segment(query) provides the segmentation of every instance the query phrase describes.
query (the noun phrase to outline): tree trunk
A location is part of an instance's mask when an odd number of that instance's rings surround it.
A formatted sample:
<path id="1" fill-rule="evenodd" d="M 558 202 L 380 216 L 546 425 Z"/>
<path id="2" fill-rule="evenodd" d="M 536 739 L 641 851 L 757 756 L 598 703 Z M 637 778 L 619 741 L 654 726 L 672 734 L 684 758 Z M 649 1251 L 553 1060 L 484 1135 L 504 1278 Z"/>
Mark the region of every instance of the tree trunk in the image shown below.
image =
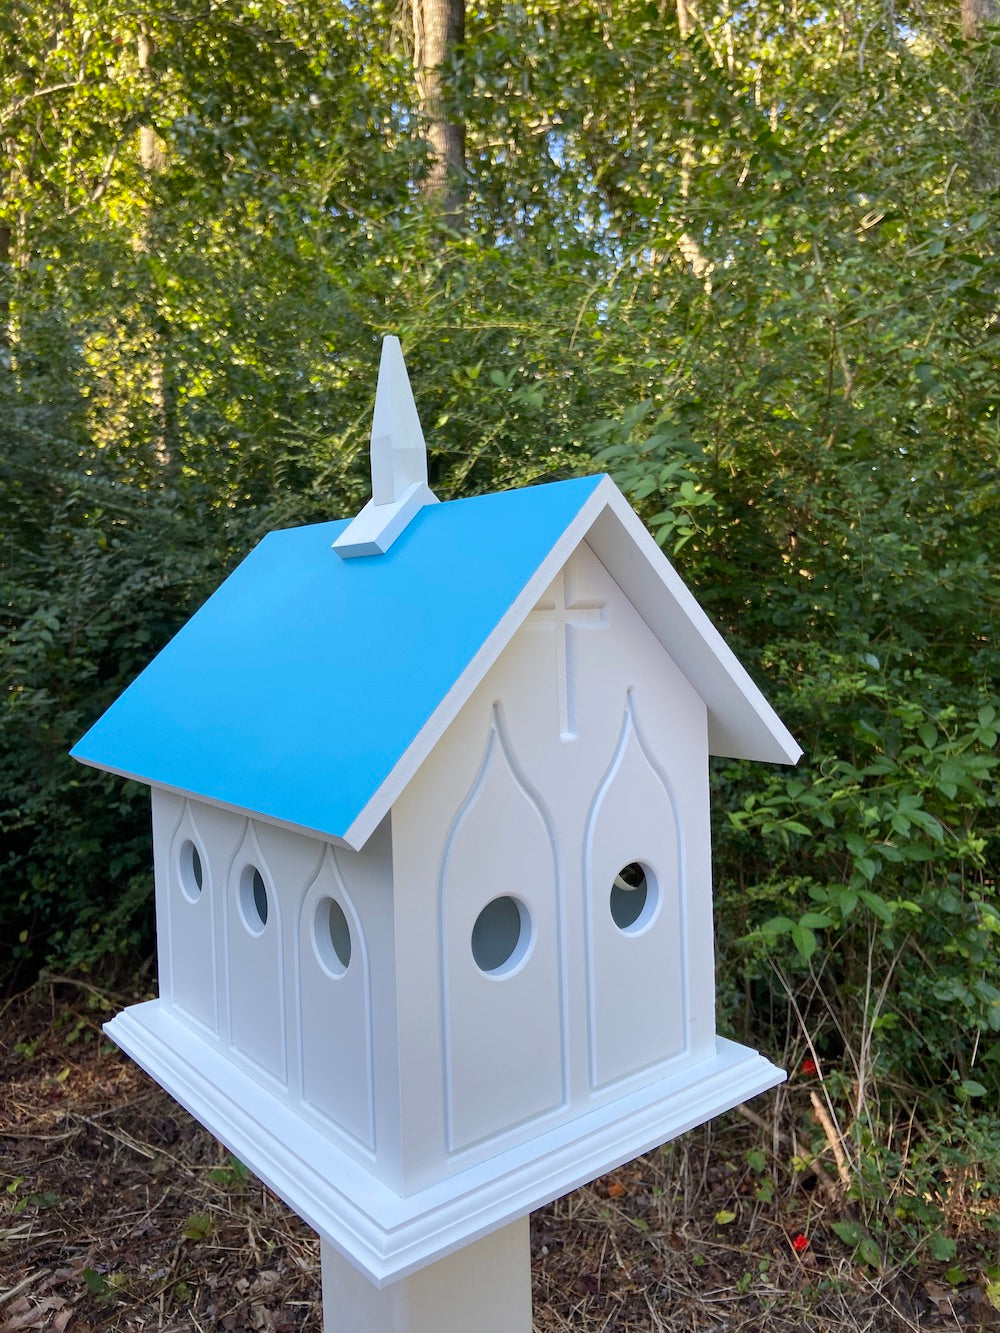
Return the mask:
<path id="1" fill-rule="evenodd" d="M 967 40 L 974 40 L 980 36 L 983 25 L 1000 23 L 1000 0 L 960 0 L 961 8 L 961 20 L 963 35 Z"/>
<path id="2" fill-rule="evenodd" d="M 11 310 L 9 292 L 5 281 L 4 286 L 0 294 L 0 351 L 8 349 L 11 343 L 10 316 Z M 10 261 L 12 237 L 12 231 L 9 225 L 4 222 L 0 222 L 0 267 L 6 267 Z"/>
<path id="3" fill-rule="evenodd" d="M 983 42 L 971 52 L 968 139 L 972 152 L 973 180 L 984 193 L 993 193 L 1000 183 L 1000 114 L 998 109 L 997 90 L 1000 85 L 1000 48 L 982 41 L 986 26 L 1000 24 L 1000 0 L 960 0 L 960 17 L 963 38 L 970 43 Z"/>
<path id="4" fill-rule="evenodd" d="M 150 296 L 147 302 L 147 316 L 149 323 L 149 388 L 153 422 L 153 450 L 156 461 L 162 467 L 169 465 L 172 460 L 174 428 L 174 399 L 166 370 L 165 339 L 154 296 Z M 143 124 L 139 131 L 140 162 L 149 182 L 166 168 L 167 162 L 164 145 L 152 124 Z M 150 63 L 155 50 L 152 38 L 141 28 L 138 38 L 138 64 L 142 79 L 151 85 L 155 77 Z M 147 205 L 138 244 L 142 252 L 150 253 L 155 243 L 154 228 L 154 206 L 151 200 Z"/>
<path id="5" fill-rule="evenodd" d="M 465 181 L 465 124 L 448 105 L 447 66 L 461 50 L 464 39 L 465 17 L 464 0 L 411 0 L 414 35 L 414 61 L 420 105 L 428 125 L 428 136 L 432 151 L 432 166 L 423 187 L 425 195 L 438 206 L 444 219 L 457 226 L 463 221 L 466 192 Z"/>
<path id="6" fill-rule="evenodd" d="M 697 240 L 690 232 L 689 204 L 694 153 L 690 138 L 685 137 L 681 145 L 681 163 L 680 192 L 684 210 L 684 228 L 678 243 L 681 253 L 695 275 L 704 285 L 706 291 L 710 296 L 712 288 L 711 264 L 704 254 Z M 691 19 L 686 0 L 676 0 L 676 11 L 680 41 L 686 41 L 691 32 Z M 684 106 L 684 115 L 687 125 L 692 122 L 695 110 L 693 98 L 687 97 Z"/>

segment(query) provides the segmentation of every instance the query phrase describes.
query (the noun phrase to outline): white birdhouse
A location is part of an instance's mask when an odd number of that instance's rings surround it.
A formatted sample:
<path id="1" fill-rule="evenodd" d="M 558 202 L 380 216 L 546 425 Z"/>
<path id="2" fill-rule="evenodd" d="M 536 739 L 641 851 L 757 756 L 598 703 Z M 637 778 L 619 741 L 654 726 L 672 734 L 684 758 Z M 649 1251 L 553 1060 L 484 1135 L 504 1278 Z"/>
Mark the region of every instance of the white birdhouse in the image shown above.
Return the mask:
<path id="1" fill-rule="evenodd" d="M 152 791 L 160 999 L 126 1009 L 107 1026 L 111 1037 L 319 1232 L 341 1327 L 412 1327 L 376 1310 L 385 1285 L 426 1307 L 418 1269 L 444 1276 L 472 1240 L 484 1283 L 525 1261 L 524 1220 L 530 1210 L 773 1085 L 784 1075 L 760 1055 L 715 1034 L 708 756 L 795 763 L 800 750 L 609 478 L 594 476 L 438 504 L 427 484 L 425 447 L 397 340 L 384 344 L 372 435 L 373 499 L 356 519 L 270 533 L 74 748 L 80 761 L 150 784 Z M 468 1315 L 435 1309 L 426 1325 L 443 1333 Z M 510 1333 L 524 1318 L 508 1309 L 496 1327 Z"/>

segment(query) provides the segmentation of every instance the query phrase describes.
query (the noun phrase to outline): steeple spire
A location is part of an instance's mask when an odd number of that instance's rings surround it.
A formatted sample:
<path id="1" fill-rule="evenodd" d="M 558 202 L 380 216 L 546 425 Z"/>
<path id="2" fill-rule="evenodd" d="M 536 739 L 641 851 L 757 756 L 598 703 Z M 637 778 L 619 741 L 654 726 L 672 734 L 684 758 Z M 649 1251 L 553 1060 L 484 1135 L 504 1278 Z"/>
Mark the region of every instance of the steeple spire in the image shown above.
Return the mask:
<path id="1" fill-rule="evenodd" d="M 427 459 L 425 443 L 398 337 L 388 335 L 383 340 L 372 425 L 370 452 L 372 483 L 372 498 L 332 545 L 341 557 L 384 554 L 419 510 L 426 504 L 438 502 L 427 483 Z"/>

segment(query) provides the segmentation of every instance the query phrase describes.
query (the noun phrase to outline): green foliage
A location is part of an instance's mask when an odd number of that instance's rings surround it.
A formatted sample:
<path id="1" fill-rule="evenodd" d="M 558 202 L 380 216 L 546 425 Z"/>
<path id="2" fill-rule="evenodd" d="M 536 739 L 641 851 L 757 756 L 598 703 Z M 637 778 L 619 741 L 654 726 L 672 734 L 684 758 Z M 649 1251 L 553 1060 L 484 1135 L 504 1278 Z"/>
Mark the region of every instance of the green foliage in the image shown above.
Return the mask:
<path id="1" fill-rule="evenodd" d="M 21 1176 L 12 1179 L 5 1187 L 5 1193 L 9 1197 L 6 1203 L 6 1212 L 15 1217 L 28 1210 L 39 1211 L 57 1206 L 61 1200 L 51 1191 L 22 1193 L 21 1188 L 25 1183 L 25 1177 Z"/>
<path id="2" fill-rule="evenodd" d="M 993 1079 L 999 1074 L 993 1050 L 1000 1027 L 1000 988 L 992 964 L 1000 921 L 994 886 L 984 872 L 983 817 L 995 822 L 995 709 L 984 703 L 972 717 L 959 719 L 954 704 L 929 715 L 909 694 L 924 681 L 920 672 L 887 695 L 885 676 L 870 667 L 865 695 L 884 711 L 878 723 L 857 704 L 853 708 L 855 743 L 851 758 L 827 758 L 814 775 L 771 773 L 744 797 L 741 808 L 726 811 L 735 842 L 750 834 L 770 841 L 773 856 L 765 878 L 748 893 L 754 904 L 742 925 L 758 918 L 747 941 L 770 959 L 790 942 L 795 954 L 784 965 L 809 971 L 821 960 L 824 993 L 829 1001 L 839 988 L 838 1005 L 862 991 L 871 965 L 870 947 L 877 947 L 882 992 L 877 1013 L 869 1006 L 858 1018 L 875 1026 L 894 1058 L 923 1069 L 932 1084 L 947 1080 L 950 1069 L 965 1059 L 969 1031 L 981 1033 L 987 1043 L 981 1054 Z M 950 1032 L 940 1030 L 944 1013 L 952 1015 Z M 786 910 L 764 916 L 769 902 Z"/>
<path id="3" fill-rule="evenodd" d="M 844 1128 L 843 1148 L 850 1167 L 850 1183 L 843 1197 L 843 1217 L 831 1223 L 831 1231 L 849 1248 L 858 1263 L 879 1271 L 891 1266 L 949 1264 L 957 1255 L 956 1233 L 961 1235 L 972 1218 L 989 1246 L 989 1236 L 1000 1228 L 995 1206 L 1000 1189 L 994 1118 L 960 1105 L 947 1110 L 939 1099 L 922 1108 L 921 1121 L 934 1129 L 914 1140 L 912 1129 L 887 1133 L 884 1119 L 874 1111 L 851 1120 L 851 1088 L 834 1076 L 823 1089 L 832 1113 Z M 826 1144 L 824 1135 L 815 1130 L 811 1147 L 820 1157 Z"/>
<path id="4" fill-rule="evenodd" d="M 832 1230 L 843 1242 L 851 1248 L 857 1261 L 871 1268 L 878 1270 L 883 1267 L 883 1254 L 878 1244 L 860 1223 L 852 1221 L 845 1221 L 832 1223 Z"/>
<path id="5" fill-rule="evenodd" d="M 188 1216 L 182 1235 L 184 1239 L 196 1242 L 207 1240 L 215 1230 L 215 1221 L 211 1213 L 193 1213 Z"/>
<path id="6" fill-rule="evenodd" d="M 948 1150 L 981 1161 L 979 1109 L 1000 1093 L 1000 1001 L 996 711 L 1000 476 L 997 153 L 993 36 L 965 45 L 949 6 L 703 5 L 686 11 L 687 33 L 657 4 L 495 0 L 472 9 L 448 95 L 468 128 L 468 229 L 446 228 L 418 195 L 428 156 L 396 7 L 260 0 L 232 9 L 150 9 L 142 20 L 94 0 L 17 0 L 0 15 L 0 680 L 0 973 L 27 977 L 48 958 L 107 968 L 150 945 L 148 814 L 142 789 L 75 767 L 67 749 L 267 528 L 354 512 L 367 496 L 367 435 L 379 335 L 401 334 L 430 447 L 432 484 L 443 498 L 605 467 L 615 476 L 804 745 L 797 770 L 716 761 L 716 864 L 725 1021 L 772 1050 L 788 1032 L 824 1058 L 860 1193 L 873 1198 L 864 1163 L 891 1177 L 888 1125 L 916 1102 L 966 1136 Z M 871 1209 L 864 1234 L 883 1247 Z"/>
<path id="7" fill-rule="evenodd" d="M 249 1172 L 245 1165 L 236 1158 L 230 1154 L 228 1166 L 214 1169 L 208 1173 L 209 1179 L 230 1193 L 238 1193 L 245 1189 L 249 1178 Z"/>

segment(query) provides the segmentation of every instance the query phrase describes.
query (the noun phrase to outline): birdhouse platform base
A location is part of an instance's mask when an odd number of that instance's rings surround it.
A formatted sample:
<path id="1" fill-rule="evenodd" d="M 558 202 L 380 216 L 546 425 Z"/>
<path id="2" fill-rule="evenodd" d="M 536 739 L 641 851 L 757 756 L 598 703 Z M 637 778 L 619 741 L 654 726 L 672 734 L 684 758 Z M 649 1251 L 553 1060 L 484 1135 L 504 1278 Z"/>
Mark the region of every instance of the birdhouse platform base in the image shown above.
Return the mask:
<path id="1" fill-rule="evenodd" d="M 321 1243 L 323 1295 L 324 1333 L 461 1333 L 531 1333 L 532 1319 L 529 1222 L 526 1216 L 395 1283 L 378 1289 L 325 1241 Z"/>
<path id="2" fill-rule="evenodd" d="M 319 1234 L 325 1243 L 343 1255 L 377 1287 L 391 1284 L 498 1230 L 535 1209 L 783 1081 L 785 1074 L 755 1051 L 719 1037 L 709 1057 L 673 1068 L 657 1081 L 548 1128 L 540 1124 L 535 1137 L 406 1196 L 397 1194 L 297 1109 L 242 1068 L 162 1000 L 153 1000 L 126 1009 L 104 1027 L 109 1036 Z"/>

